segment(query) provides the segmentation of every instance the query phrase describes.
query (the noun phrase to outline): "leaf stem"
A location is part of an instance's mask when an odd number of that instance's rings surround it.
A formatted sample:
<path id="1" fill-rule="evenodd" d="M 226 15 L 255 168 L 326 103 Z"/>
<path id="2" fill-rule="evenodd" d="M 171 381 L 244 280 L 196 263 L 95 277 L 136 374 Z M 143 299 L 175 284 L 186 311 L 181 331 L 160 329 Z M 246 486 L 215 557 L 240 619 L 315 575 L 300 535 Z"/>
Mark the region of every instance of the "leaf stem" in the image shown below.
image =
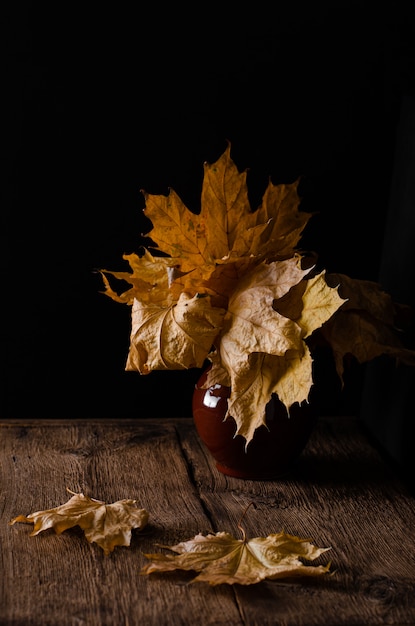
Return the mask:
<path id="1" fill-rule="evenodd" d="M 246 507 L 237 525 L 238 528 L 241 532 L 243 541 L 245 542 L 246 540 L 246 533 L 244 529 L 241 524 L 242 524 L 242 521 L 246 514 L 250 506 L 254 506 L 256 509 L 254 502 L 251 501 Z"/>

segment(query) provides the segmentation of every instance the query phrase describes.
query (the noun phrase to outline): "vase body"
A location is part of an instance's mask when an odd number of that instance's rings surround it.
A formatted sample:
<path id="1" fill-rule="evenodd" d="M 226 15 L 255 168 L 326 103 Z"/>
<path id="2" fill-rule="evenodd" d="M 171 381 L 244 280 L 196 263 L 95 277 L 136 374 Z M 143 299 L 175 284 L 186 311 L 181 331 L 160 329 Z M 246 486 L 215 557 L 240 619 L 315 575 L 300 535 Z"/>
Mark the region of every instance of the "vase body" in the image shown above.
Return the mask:
<path id="1" fill-rule="evenodd" d="M 224 474 L 239 478 L 265 480 L 281 477 L 289 472 L 305 447 L 315 426 L 317 413 L 311 404 L 293 405 L 288 416 L 286 408 L 274 394 L 266 408 L 266 426 L 259 427 L 255 432 L 253 438 L 247 447 L 245 438 L 240 435 L 235 436 L 236 422 L 231 416 L 225 417 L 227 410 L 227 400 L 230 395 L 231 388 L 217 384 L 206 389 L 201 388 L 206 381 L 206 371 L 201 377 L 195 387 L 192 400 L 192 409 L 195 426 L 199 436 L 215 460 L 217 469 Z"/>

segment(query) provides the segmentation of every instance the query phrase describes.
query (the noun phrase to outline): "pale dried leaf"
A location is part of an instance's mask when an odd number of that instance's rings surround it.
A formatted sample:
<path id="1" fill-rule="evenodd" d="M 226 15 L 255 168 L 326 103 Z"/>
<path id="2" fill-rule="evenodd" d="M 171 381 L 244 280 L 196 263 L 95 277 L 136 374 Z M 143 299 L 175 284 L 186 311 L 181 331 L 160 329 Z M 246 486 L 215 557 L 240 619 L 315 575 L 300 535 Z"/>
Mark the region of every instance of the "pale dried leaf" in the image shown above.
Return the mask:
<path id="1" fill-rule="evenodd" d="M 266 579 L 276 579 L 297 577 L 320 576 L 328 572 L 331 564 L 317 566 L 305 565 L 302 560 L 313 561 L 331 548 L 318 548 L 311 544 L 309 540 L 290 535 L 283 532 L 249 540 L 243 539 L 239 540 L 224 531 L 206 535 L 198 534 L 194 538 L 171 547 L 162 546 L 176 553 L 175 555 L 157 553 L 145 555 L 151 562 L 142 567 L 141 574 L 147 574 L 173 571 L 178 569 L 199 572 L 192 582 L 206 582 L 213 586 L 221 584 L 232 584 L 251 585 Z"/>
<path id="2" fill-rule="evenodd" d="M 346 301 L 339 296 L 337 287 L 333 288 L 329 287 L 324 279 L 325 271 L 321 273 L 305 282 L 306 288 L 302 297 L 303 305 L 301 316 L 297 321 L 300 326 L 304 331 L 304 339 L 311 335 L 313 331 L 322 326 L 327 320 L 331 318 L 334 314 Z"/>
<path id="3" fill-rule="evenodd" d="M 154 370 L 179 369 L 185 369 L 202 366 L 221 327 L 225 311 L 211 306 L 209 297 L 190 297 L 183 293 L 177 303 L 169 307 L 162 307 L 154 305 L 144 305 L 136 299 L 132 309 L 132 325 L 130 347 L 126 369 L 138 371 L 142 374 L 147 374 Z"/>
<path id="4" fill-rule="evenodd" d="M 300 349 L 301 331 L 298 325 L 291 320 L 280 315 L 273 307 L 274 300 L 285 294 L 292 286 L 296 284 L 307 274 L 308 270 L 302 270 L 296 257 L 285 261 L 259 265 L 240 281 L 229 301 L 227 318 L 231 319 L 221 337 L 222 350 L 234 358 L 246 360 L 246 356 L 255 352 L 282 355 L 289 349 Z"/>
<path id="5" fill-rule="evenodd" d="M 84 532 L 85 536 L 90 543 L 96 542 L 104 551 L 107 556 L 117 546 L 130 546 L 132 529 L 143 529 L 147 524 L 149 515 L 145 509 L 139 508 L 136 500 L 127 499 L 108 504 L 79 493 L 74 495 L 66 503 L 51 509 L 34 512 L 26 516 L 20 515 L 11 520 L 10 525 L 20 522 L 35 524 L 30 536 L 34 536 L 48 529 L 53 529 L 58 535 L 70 528 L 78 525 Z"/>

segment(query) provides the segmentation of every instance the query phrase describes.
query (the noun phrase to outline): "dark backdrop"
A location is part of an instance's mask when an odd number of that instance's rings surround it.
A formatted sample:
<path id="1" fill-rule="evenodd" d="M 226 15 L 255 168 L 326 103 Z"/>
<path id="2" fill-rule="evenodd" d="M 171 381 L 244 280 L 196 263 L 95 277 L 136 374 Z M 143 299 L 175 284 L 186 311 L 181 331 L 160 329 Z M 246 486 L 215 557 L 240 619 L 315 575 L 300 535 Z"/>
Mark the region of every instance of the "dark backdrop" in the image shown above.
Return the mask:
<path id="1" fill-rule="evenodd" d="M 130 310 L 99 293 L 102 285 L 95 268 L 124 269 L 122 254 L 139 250 L 140 234 L 150 228 L 142 213 L 144 201 L 139 189 L 165 194 L 171 186 L 191 209 L 198 211 L 204 162 L 217 160 L 230 140 L 233 160 L 241 170 L 249 167 L 248 183 L 253 207 L 257 206 L 270 176 L 274 183 L 301 180 L 302 209 L 318 213 L 310 223 L 302 243 L 318 251 L 321 263 L 330 271 L 377 280 L 394 162 L 394 145 L 402 97 L 411 88 L 413 48 L 409 7 L 398 2 L 304 2 L 270 2 L 247 7 L 209 4 L 139 7 L 140 3 L 20 3 L 11 8 L 5 34 L 7 61 L 5 87 L 7 112 L 3 119 L 6 133 L 2 184 L 3 320 L 3 414 L 7 417 L 131 417 L 191 415 L 191 390 L 201 372 L 154 372 L 146 377 L 123 371 L 129 343 Z M 353 367 L 349 375 L 356 383 L 341 393 L 334 374 L 321 399 L 322 412 L 357 412 L 361 375 Z"/>

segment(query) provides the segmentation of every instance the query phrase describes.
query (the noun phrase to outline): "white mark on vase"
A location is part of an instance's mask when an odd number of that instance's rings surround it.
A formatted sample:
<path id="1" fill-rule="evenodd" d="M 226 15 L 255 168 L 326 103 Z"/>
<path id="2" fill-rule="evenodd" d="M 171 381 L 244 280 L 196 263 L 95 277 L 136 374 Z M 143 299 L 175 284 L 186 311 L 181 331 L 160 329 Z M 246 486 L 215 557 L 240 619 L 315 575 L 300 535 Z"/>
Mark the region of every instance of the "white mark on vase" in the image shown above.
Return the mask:
<path id="1" fill-rule="evenodd" d="M 214 390 L 218 389 L 222 386 L 218 384 L 216 384 L 209 388 L 208 388 L 204 396 L 203 400 L 203 404 L 208 407 L 211 408 L 216 408 L 221 398 L 218 396 L 213 394 Z"/>

